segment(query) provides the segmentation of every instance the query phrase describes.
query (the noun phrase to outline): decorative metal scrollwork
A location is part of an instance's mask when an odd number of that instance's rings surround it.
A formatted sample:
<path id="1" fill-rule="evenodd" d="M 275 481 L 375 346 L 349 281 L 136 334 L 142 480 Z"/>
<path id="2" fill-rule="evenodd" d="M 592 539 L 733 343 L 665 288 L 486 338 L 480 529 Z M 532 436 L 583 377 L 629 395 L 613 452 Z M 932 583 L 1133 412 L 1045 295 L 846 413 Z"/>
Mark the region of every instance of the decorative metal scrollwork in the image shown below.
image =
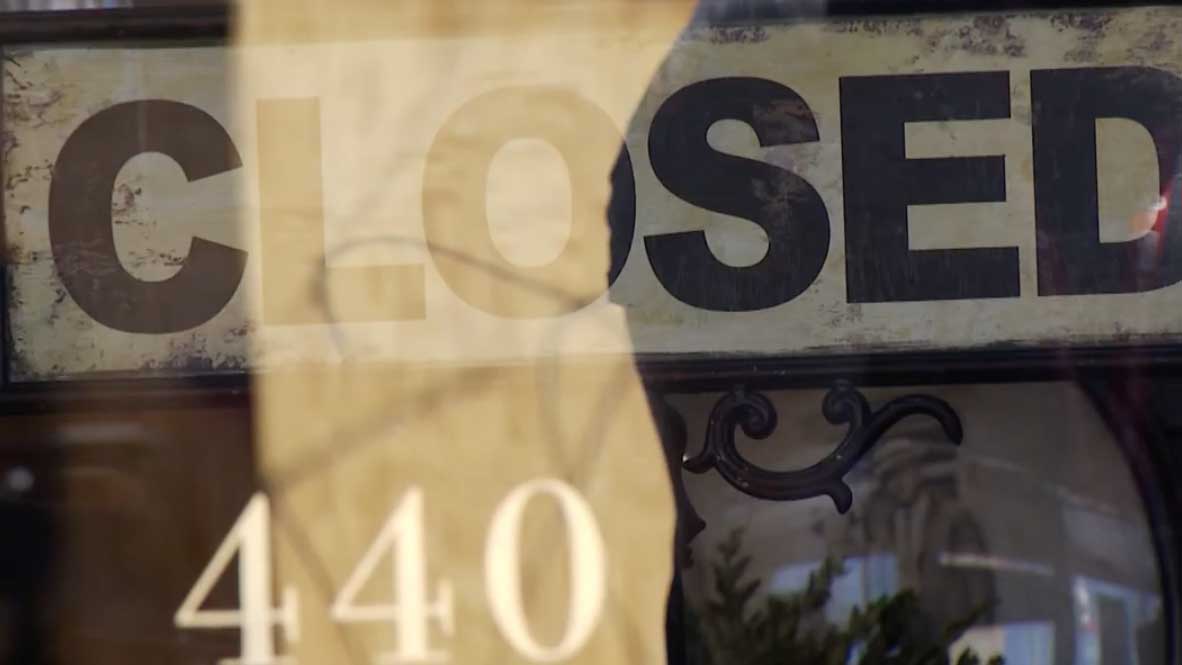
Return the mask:
<path id="1" fill-rule="evenodd" d="M 909 395 L 894 399 L 873 411 L 865 397 L 848 382 L 840 382 L 825 395 L 822 405 L 822 414 L 833 425 L 848 423 L 848 431 L 836 449 L 820 462 L 804 469 L 789 471 L 773 471 L 754 465 L 738 451 L 735 440 L 736 427 L 740 427 L 748 437 L 765 440 L 777 427 L 777 412 L 765 395 L 739 388 L 723 396 L 716 404 L 709 418 L 704 446 L 698 454 L 683 460 L 684 469 L 700 475 L 713 468 L 736 489 L 757 498 L 782 501 L 803 499 L 826 495 L 830 497 L 841 514 L 852 507 L 853 493 L 844 480 L 845 475 L 881 438 L 894 424 L 911 415 L 927 415 L 937 420 L 951 443 L 959 444 L 964 436 L 960 419 L 946 401 L 927 395 Z"/>

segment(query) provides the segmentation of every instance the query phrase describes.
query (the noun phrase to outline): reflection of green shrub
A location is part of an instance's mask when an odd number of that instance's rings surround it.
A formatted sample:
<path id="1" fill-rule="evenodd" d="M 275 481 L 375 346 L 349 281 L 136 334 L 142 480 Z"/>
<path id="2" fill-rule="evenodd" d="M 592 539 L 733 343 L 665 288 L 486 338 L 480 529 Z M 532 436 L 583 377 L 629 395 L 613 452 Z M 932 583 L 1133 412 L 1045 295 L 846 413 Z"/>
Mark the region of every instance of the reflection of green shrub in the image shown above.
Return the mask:
<path id="1" fill-rule="evenodd" d="M 702 608 L 687 608 L 686 635 L 689 665 L 848 665 L 949 665 L 949 647 L 989 609 L 982 607 L 963 620 L 948 625 L 933 638 L 921 628 L 925 622 L 915 593 L 907 590 L 875 600 L 864 608 L 854 607 L 844 629 L 827 622 L 823 614 L 834 580 L 844 572 L 841 562 L 831 558 L 823 562 L 819 570 L 811 574 L 806 588 L 783 597 L 767 596 L 762 607 L 751 602 L 761 584 L 760 580 L 743 581 L 752 558 L 740 554 L 742 534 L 739 529 L 718 546 L 719 560 L 713 565 L 715 594 Z M 982 659 L 970 649 L 963 650 L 953 665 L 981 665 Z M 988 660 L 986 665 L 1003 665 L 1004 659 L 999 655 Z"/>

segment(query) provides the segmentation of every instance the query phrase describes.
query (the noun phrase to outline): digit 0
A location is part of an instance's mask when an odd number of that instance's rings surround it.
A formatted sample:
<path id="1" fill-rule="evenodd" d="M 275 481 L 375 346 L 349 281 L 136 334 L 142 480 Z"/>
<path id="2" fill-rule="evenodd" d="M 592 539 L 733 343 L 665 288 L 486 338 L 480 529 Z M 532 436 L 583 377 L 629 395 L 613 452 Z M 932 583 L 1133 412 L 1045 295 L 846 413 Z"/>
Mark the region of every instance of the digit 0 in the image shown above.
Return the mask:
<path id="1" fill-rule="evenodd" d="M 523 656 L 537 663 L 551 663 L 569 658 L 578 652 L 592 635 L 602 610 L 605 592 L 605 559 L 603 542 L 595 519 L 587 503 L 571 485 L 557 479 L 538 479 L 518 486 L 499 505 L 493 517 L 486 543 L 484 564 L 487 595 L 493 617 L 505 638 Z M 571 593 L 566 627 L 562 639 L 554 646 L 540 645 L 530 632 L 522 605 L 520 578 L 520 527 L 526 504 L 538 494 L 547 494 L 557 500 L 566 524 L 570 555 Z"/>

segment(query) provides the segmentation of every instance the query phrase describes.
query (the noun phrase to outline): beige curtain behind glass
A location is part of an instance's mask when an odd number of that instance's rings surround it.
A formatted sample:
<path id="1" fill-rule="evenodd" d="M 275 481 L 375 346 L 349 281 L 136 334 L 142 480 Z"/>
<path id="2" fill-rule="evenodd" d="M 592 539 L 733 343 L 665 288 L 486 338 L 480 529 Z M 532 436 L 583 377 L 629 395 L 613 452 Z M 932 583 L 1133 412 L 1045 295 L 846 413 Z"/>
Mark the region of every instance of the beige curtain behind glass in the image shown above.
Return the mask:
<path id="1" fill-rule="evenodd" d="M 586 500 L 602 538 L 606 560 L 605 600 L 591 637 L 563 663 L 652 663 L 664 660 L 664 603 L 671 573 L 673 509 L 664 459 L 630 355 L 570 359 L 556 349 L 580 344 L 549 318 L 594 302 L 596 325 L 626 339 L 623 317 L 607 304 L 608 234 L 604 212 L 610 192 L 608 180 L 629 116 L 691 8 L 681 2 L 394 2 L 387 0 L 277 0 L 243 3 L 235 26 L 238 111 L 259 152 L 257 206 L 266 253 L 264 323 L 280 324 L 284 348 L 258 347 L 253 352 L 273 359 L 305 343 L 326 361 L 260 375 L 256 380 L 258 459 L 273 501 L 279 586 L 294 585 L 301 596 L 302 636 L 291 650 L 301 663 L 369 662 L 398 648 L 393 622 L 335 623 L 327 610 L 394 507 L 412 487 L 422 488 L 428 597 L 445 577 L 454 586 L 454 635 L 428 620 L 430 647 L 465 665 L 538 661 L 510 643 L 494 618 L 488 594 L 505 586 L 483 570 L 497 506 L 515 489 L 535 479 L 560 479 Z M 532 640 L 547 650 L 560 644 L 573 592 L 566 524 L 553 497 L 540 493 L 527 504 L 519 535 L 520 594 Z M 366 363 L 366 344 L 390 345 L 424 324 L 438 327 L 432 363 Z M 363 603 L 390 602 L 393 563 L 386 559 L 358 596 Z M 515 349 L 515 361 L 473 362 L 478 349 Z M 474 99 L 495 102 L 463 112 Z"/>

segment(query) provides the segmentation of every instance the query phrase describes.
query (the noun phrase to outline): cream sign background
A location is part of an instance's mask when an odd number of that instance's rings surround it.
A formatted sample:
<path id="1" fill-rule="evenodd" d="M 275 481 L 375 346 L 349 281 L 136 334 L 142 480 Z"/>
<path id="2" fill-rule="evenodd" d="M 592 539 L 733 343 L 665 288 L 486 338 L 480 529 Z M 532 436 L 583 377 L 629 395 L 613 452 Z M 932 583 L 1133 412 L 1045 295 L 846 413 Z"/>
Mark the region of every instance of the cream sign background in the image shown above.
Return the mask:
<path id="1" fill-rule="evenodd" d="M 1175 9 L 1140 9 L 1114 13 L 809 22 L 788 26 L 688 30 L 671 47 L 667 30 L 614 26 L 557 34 L 416 38 L 277 46 L 85 49 L 53 46 L 10 50 L 5 63 L 5 222 L 8 241 L 12 378 L 29 380 L 157 370 L 167 373 L 235 371 L 311 361 L 394 360 L 476 364 L 570 353 L 773 354 L 1177 339 L 1179 287 L 1106 295 L 1039 295 L 1030 70 L 1107 65 L 1144 65 L 1182 74 L 1182 45 L 1154 36 L 1176 34 L 1182 15 Z M 1015 247 L 1018 296 L 851 303 L 848 277 L 846 197 L 861 195 L 843 182 L 842 77 L 939 73 L 1006 72 L 1009 117 L 905 124 L 906 158 L 1004 156 L 1004 199 L 910 206 L 908 249 Z M 675 195 L 649 164 L 649 130 L 661 104 L 693 83 L 722 77 L 758 77 L 791 88 L 813 113 L 819 140 L 761 146 L 750 125 L 726 119 L 708 128 L 710 148 L 790 170 L 817 190 L 828 218 L 829 244 L 817 276 L 783 304 L 746 311 L 713 311 L 675 298 L 653 271 L 644 238 L 703 229 L 713 257 L 732 267 L 756 266 L 768 251 L 767 235 L 755 223 L 700 208 Z M 225 128 L 242 166 L 190 182 L 174 160 L 157 152 L 134 157 L 119 171 L 110 200 L 118 264 L 139 281 L 162 281 L 182 270 L 195 237 L 246 252 L 243 277 L 229 302 L 207 321 L 178 332 L 129 332 L 98 323 L 65 288 L 49 240 L 51 184 L 62 147 L 87 119 L 121 103 L 162 99 L 198 108 Z M 1145 128 L 1127 119 L 1098 120 L 1099 239 L 1110 244 L 1144 236 L 1163 209 L 1153 141 Z M 625 135 L 635 184 L 635 228 L 627 261 L 607 295 L 609 176 Z M 100 276 L 117 267 L 78 251 L 65 269 Z M 486 170 L 470 165 L 491 147 Z"/>

